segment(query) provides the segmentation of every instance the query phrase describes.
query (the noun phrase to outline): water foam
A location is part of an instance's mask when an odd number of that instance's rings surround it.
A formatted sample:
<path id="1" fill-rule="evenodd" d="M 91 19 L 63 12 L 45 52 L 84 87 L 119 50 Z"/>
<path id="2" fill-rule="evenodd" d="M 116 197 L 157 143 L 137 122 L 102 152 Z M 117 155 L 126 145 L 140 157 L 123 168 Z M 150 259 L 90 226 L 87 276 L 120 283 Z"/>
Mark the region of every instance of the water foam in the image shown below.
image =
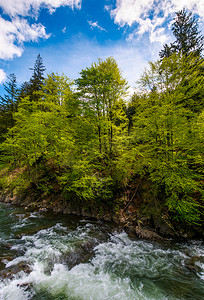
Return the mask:
<path id="1" fill-rule="evenodd" d="M 20 271 L 11 278 L 2 280 L 0 284 L 0 299 L 5 300 L 56 299 L 83 300 L 149 300 L 204 299 L 204 290 L 201 282 L 204 275 L 204 264 L 202 259 L 204 255 L 203 245 L 195 243 L 184 245 L 158 244 L 141 240 L 131 240 L 125 232 L 110 234 L 106 232 L 109 228 L 100 224 L 92 223 L 82 220 L 77 228 L 71 229 L 63 224 L 58 223 L 51 227 L 42 229 L 34 234 L 25 234 L 17 240 L 13 240 L 13 245 L 11 250 L 18 254 L 14 259 L 7 262 L 6 268 L 12 268 L 22 262 L 30 266 L 30 274 Z M 69 266 L 67 258 L 74 258 L 74 254 L 83 254 L 87 251 L 94 252 L 83 262 Z M 200 258 L 194 262 L 202 270 L 194 275 L 186 266 L 186 261 L 195 256 Z M 32 223 L 35 218 L 38 222 L 38 215 L 27 218 L 28 225 Z M 95 248 L 90 250 L 91 246 Z"/>

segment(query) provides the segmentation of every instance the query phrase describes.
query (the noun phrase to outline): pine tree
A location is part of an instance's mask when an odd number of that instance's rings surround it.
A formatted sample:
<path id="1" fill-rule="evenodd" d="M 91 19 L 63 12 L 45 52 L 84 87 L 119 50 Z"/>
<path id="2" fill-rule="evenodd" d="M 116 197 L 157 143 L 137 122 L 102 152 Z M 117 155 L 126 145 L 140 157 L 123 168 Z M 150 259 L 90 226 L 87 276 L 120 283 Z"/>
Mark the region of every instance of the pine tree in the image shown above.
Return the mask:
<path id="1" fill-rule="evenodd" d="M 159 56 L 162 58 L 166 57 L 167 58 L 171 56 L 172 53 L 173 55 L 173 46 L 171 43 L 170 46 L 167 44 L 166 43 L 163 47 L 163 49 L 159 52 Z"/>
<path id="2" fill-rule="evenodd" d="M 191 11 L 188 15 L 185 9 L 181 10 L 176 15 L 172 28 L 173 33 L 176 38 L 176 40 L 174 43 L 174 48 L 175 48 L 177 52 L 182 51 L 183 54 L 187 54 L 187 55 L 193 52 L 197 55 L 201 55 L 203 48 L 203 36 L 199 35 L 198 26 L 197 20 L 192 15 Z"/>
<path id="3" fill-rule="evenodd" d="M 29 82 L 25 81 L 26 82 L 23 82 L 19 90 L 19 98 L 21 99 L 29 95 L 29 90 L 30 90 L 29 86 Z"/>
<path id="4" fill-rule="evenodd" d="M 8 129 L 13 127 L 14 126 L 14 122 L 13 113 L 17 111 L 18 101 L 18 94 L 19 96 L 17 85 L 16 78 L 15 74 L 11 74 L 8 76 L 8 80 L 4 85 L 5 94 L 4 97 L 0 96 L 0 125 L 1 123 L 0 139 L 2 140 L 4 139 L 3 135 L 8 131 Z"/>
<path id="5" fill-rule="evenodd" d="M 191 53 L 197 54 L 195 55 L 200 56 L 202 55 L 203 47 L 203 42 L 204 38 L 203 37 L 200 33 L 198 29 L 198 22 L 192 14 L 192 12 L 188 13 L 185 9 L 182 10 L 177 12 L 171 29 L 176 39 L 175 42 L 171 43 L 169 47 L 166 43 L 164 46 L 164 49 L 160 51 L 159 55 L 160 55 L 161 58 L 165 57 L 169 57 L 172 53 L 177 53 L 181 51 L 182 53 L 183 54 L 188 55 Z"/>
<path id="6" fill-rule="evenodd" d="M 44 72 L 46 69 L 43 63 L 43 60 L 39 53 L 38 55 L 33 68 L 30 68 L 33 72 L 32 76 L 30 80 L 28 88 L 28 92 L 30 96 L 30 100 L 33 101 L 35 101 L 39 99 L 39 97 L 36 92 L 40 91 L 41 90 L 44 78 Z"/>

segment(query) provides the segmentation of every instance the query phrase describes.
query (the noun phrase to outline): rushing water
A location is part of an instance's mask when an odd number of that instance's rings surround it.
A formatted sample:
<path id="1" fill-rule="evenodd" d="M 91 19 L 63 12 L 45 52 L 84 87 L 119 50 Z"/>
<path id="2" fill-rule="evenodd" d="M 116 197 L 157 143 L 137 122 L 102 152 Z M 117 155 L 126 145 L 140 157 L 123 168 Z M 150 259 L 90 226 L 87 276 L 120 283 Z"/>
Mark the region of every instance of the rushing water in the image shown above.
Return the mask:
<path id="1" fill-rule="evenodd" d="M 204 299 L 204 245 L 200 242 L 193 242 L 184 244 L 171 242 L 155 243 L 137 239 L 130 239 L 125 232 L 120 232 L 111 225 L 101 222 L 81 219 L 76 217 L 57 215 L 40 212 L 29 213 L 23 209 L 0 203 L 0 299 L 13 300 L 31 299 L 36 300 L 66 300 L 93 300 L 118 299 L 122 300 L 165 299 L 191 299 L 195 300 Z"/>

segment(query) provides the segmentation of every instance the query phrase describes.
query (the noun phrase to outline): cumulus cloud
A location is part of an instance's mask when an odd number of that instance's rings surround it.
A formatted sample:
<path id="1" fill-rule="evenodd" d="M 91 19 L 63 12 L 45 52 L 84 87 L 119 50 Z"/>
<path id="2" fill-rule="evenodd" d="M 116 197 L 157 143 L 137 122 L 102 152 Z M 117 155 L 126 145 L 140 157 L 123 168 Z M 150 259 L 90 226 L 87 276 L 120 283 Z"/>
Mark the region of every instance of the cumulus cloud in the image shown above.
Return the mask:
<path id="1" fill-rule="evenodd" d="M 166 27 L 166 25 L 172 17 L 175 12 L 184 8 L 191 10 L 194 13 L 199 15 L 204 20 L 204 9 L 203 0 L 145 0 L 141 1 L 137 0 L 116 0 L 116 6 L 114 9 L 106 6 L 106 10 L 108 10 L 115 23 L 122 27 L 126 25 L 130 27 L 136 25 L 137 29 L 132 31 L 129 35 L 128 39 L 130 40 L 134 39 L 136 35 L 142 35 L 145 33 L 149 33 L 150 41 L 153 42 L 157 41 L 163 44 L 168 40 L 168 36 L 164 28 L 164 23 Z"/>
<path id="2" fill-rule="evenodd" d="M 164 44 L 168 39 L 168 37 L 165 31 L 165 28 L 160 26 L 165 22 L 165 18 L 159 17 L 158 18 L 154 18 L 151 20 L 150 18 L 137 20 L 139 25 L 137 29 L 132 31 L 132 33 L 130 33 L 127 39 L 129 41 L 133 40 L 137 35 L 142 36 L 145 32 L 149 33 L 150 42 L 152 43 L 155 42 L 159 42 L 162 44 Z"/>
<path id="3" fill-rule="evenodd" d="M 117 0 L 116 3 L 116 8 L 110 11 L 112 17 L 114 17 L 115 23 L 117 23 L 121 26 L 127 25 L 132 26 L 132 24 L 139 21 L 143 16 L 145 17 L 152 6 L 154 2 L 154 0 L 145 0 L 141 1 L 133 0 Z"/>
<path id="4" fill-rule="evenodd" d="M 169 0 L 172 10 L 172 12 L 180 10 L 185 7 L 185 8 L 190 10 L 194 13 L 199 15 L 203 20 L 204 18 L 204 5 L 203 0 L 171 0 L 170 2 Z"/>
<path id="5" fill-rule="evenodd" d="M 1 17 L 0 18 L 0 59 L 7 60 L 7 59 L 11 59 L 15 56 L 19 57 L 20 56 L 22 55 L 23 49 L 23 43 L 26 42 L 31 41 L 36 42 L 40 38 L 47 38 L 50 36 L 46 34 L 45 27 L 41 24 L 34 24 L 30 25 L 25 19 L 15 18 L 14 20 L 10 21 L 6 20 Z"/>
<path id="6" fill-rule="evenodd" d="M 3 69 L 0 69 L 0 84 L 6 80 L 6 74 Z"/>
<path id="7" fill-rule="evenodd" d="M 81 0 L 0 0 L 0 6 L 7 15 L 14 16 L 19 15 L 24 16 L 33 15 L 37 15 L 41 7 L 47 7 L 51 14 L 56 8 L 57 8 L 61 6 L 68 6 L 72 8 L 72 9 L 81 7 Z"/>
<path id="8" fill-rule="evenodd" d="M 0 7 L 4 13 L 0 17 L 0 59 L 3 60 L 13 59 L 15 56 L 20 57 L 23 52 L 23 44 L 26 42 L 37 42 L 41 38 L 46 39 L 50 37 L 50 35 L 46 33 L 46 29 L 41 23 L 37 22 L 38 16 L 41 8 L 48 8 L 49 13 L 53 13 L 58 7 L 63 6 L 68 6 L 72 8 L 72 9 L 81 7 L 81 0 L 0 0 Z M 5 71 L 1 70 L 0 76 L 0 80 L 2 80 Z M 30 15 L 30 22 L 25 18 Z M 8 15 L 5 19 L 4 15 Z"/>
<path id="9" fill-rule="evenodd" d="M 68 6 L 73 9 L 74 7 L 79 8 L 81 7 L 81 0 L 0 0 L 0 6 L 5 14 L 7 14 L 11 19 L 0 17 L 0 59 L 4 60 L 11 59 L 15 56 L 20 57 L 23 52 L 23 43 L 32 41 L 33 42 L 37 42 L 40 38 L 47 39 L 50 35 L 47 34 L 45 28 L 42 24 L 37 22 L 37 18 L 41 7 L 47 7 L 50 13 L 51 13 L 57 8 L 61 6 Z M 35 23 L 27 21 L 26 16 L 34 17 Z"/>
<path id="10" fill-rule="evenodd" d="M 97 28 L 98 29 L 102 31 L 106 31 L 107 33 L 107 30 L 102 27 L 99 25 L 98 26 L 98 21 L 94 22 L 90 21 L 88 21 L 89 26 L 90 24 L 91 29 Z"/>

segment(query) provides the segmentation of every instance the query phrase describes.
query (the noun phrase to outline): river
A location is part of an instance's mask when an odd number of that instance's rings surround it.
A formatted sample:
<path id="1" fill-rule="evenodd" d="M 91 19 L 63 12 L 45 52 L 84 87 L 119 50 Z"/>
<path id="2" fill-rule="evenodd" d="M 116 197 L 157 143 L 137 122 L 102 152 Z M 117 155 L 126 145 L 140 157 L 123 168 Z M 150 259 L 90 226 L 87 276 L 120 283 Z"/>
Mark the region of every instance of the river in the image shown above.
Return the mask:
<path id="1" fill-rule="evenodd" d="M 204 244 L 200 241 L 193 241 L 185 243 L 170 241 L 160 243 L 128 238 L 127 234 L 112 224 L 77 217 L 46 212 L 29 212 L 22 208 L 0 203 L 0 300 L 66 300 L 103 300 L 107 299 L 136 300 L 190 299 L 195 300 L 204 299 Z"/>

